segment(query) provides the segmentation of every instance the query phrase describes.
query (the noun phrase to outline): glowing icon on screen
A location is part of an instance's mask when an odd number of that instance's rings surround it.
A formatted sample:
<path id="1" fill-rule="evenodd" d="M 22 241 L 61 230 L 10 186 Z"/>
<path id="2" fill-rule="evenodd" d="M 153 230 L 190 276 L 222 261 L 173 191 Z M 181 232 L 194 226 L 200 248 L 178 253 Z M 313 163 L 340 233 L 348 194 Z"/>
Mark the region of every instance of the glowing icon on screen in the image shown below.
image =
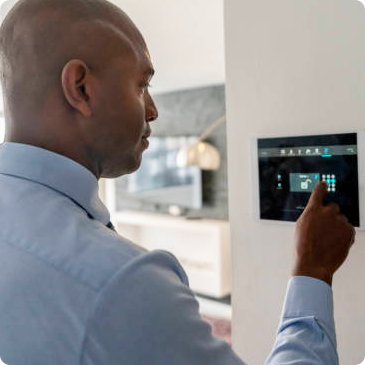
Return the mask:
<path id="1" fill-rule="evenodd" d="M 337 180 L 336 179 L 336 175 L 332 174 L 327 174 L 329 175 L 322 175 L 322 181 L 325 181 L 327 184 L 327 190 L 330 192 L 336 192 L 336 184 Z"/>
<path id="2" fill-rule="evenodd" d="M 309 186 L 308 183 L 312 183 L 312 180 L 308 179 L 306 181 L 302 181 L 301 184 L 301 189 L 306 190 L 310 187 Z"/>

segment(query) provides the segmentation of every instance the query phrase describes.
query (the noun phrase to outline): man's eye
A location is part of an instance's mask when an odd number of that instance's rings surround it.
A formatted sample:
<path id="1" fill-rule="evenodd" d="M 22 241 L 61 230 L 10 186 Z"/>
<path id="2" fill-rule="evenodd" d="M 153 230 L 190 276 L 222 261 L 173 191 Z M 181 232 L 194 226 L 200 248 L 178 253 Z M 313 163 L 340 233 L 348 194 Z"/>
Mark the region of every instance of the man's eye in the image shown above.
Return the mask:
<path id="1" fill-rule="evenodd" d="M 142 94 L 144 94 L 148 89 L 149 88 L 153 86 L 149 83 L 144 83 L 141 85 L 142 89 Z"/>

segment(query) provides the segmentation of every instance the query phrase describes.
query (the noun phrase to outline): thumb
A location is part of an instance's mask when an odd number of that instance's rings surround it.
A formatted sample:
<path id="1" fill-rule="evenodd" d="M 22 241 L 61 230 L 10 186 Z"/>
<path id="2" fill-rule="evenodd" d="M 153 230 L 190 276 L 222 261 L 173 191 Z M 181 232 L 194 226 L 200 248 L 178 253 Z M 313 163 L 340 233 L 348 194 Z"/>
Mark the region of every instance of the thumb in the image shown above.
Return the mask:
<path id="1" fill-rule="evenodd" d="M 323 205 L 323 200 L 327 193 L 327 186 L 326 182 L 322 181 L 315 187 L 315 188 L 312 192 L 307 206 L 319 206 Z"/>

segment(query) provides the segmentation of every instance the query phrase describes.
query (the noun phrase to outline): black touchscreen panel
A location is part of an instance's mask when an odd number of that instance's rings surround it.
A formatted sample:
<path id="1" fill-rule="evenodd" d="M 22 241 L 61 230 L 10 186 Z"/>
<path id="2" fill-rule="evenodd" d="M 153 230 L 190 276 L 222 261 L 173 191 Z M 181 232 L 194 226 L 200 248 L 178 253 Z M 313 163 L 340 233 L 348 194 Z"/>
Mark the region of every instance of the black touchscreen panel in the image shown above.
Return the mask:
<path id="1" fill-rule="evenodd" d="M 280 138 L 258 139 L 259 188 L 260 208 L 260 215 L 261 219 L 288 221 L 295 222 L 303 211 L 314 188 L 321 180 L 326 181 L 328 193 L 325 199 L 325 203 L 334 202 L 340 206 L 342 212 L 354 226 L 359 226 L 359 199 L 358 176 L 357 133 L 326 135 Z"/>

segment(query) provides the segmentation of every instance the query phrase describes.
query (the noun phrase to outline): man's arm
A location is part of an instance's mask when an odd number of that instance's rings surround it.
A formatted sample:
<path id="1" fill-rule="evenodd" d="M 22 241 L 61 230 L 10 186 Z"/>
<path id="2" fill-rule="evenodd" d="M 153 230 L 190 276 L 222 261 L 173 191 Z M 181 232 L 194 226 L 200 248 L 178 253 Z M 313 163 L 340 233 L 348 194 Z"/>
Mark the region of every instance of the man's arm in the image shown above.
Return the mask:
<path id="1" fill-rule="evenodd" d="M 80 365 L 120 365 L 125 364 L 132 365 L 208 365 L 245 365 L 226 342 L 213 336 L 210 325 L 202 319 L 199 313 L 199 304 L 189 287 L 187 278 L 183 270 L 175 258 L 169 253 L 162 251 L 152 251 L 133 260 L 118 272 L 110 281 L 100 293 L 93 312 L 90 316 L 82 350 Z"/>
<path id="2" fill-rule="evenodd" d="M 281 321 L 277 333 L 276 341 L 272 352 L 266 361 L 265 365 L 278 365 L 282 364 L 291 365 L 312 365 L 325 364 L 338 365 L 338 358 L 336 348 L 336 338 L 333 311 L 333 297 L 331 287 L 326 283 L 320 280 L 314 278 L 302 276 L 294 276 L 289 282 Z"/>
<path id="3" fill-rule="evenodd" d="M 355 231 L 346 218 L 341 214 L 338 206 L 332 203 L 323 207 L 323 200 L 326 193 L 326 183 L 320 183 L 313 192 L 306 208 L 297 223 L 295 234 L 295 244 L 292 277 L 289 283 L 281 320 L 273 350 L 266 362 L 266 365 L 278 365 L 282 364 L 291 365 L 315 365 L 324 364 L 338 365 L 338 360 L 333 308 L 332 278 L 335 272 L 343 263 L 355 238 Z"/>

